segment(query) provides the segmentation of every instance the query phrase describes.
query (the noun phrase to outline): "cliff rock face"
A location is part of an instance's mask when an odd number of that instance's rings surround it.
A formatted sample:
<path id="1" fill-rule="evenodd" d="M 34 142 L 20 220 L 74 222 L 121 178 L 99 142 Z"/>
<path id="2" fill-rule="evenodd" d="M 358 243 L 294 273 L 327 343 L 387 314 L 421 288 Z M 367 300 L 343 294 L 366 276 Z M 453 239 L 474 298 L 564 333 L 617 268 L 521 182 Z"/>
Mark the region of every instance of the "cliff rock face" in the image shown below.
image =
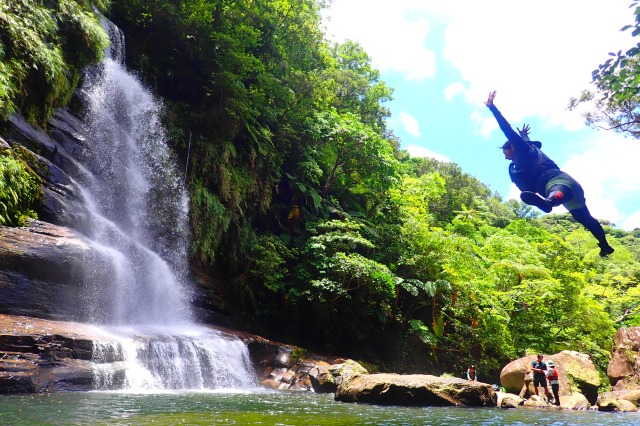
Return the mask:
<path id="1" fill-rule="evenodd" d="M 82 294 L 83 284 L 80 268 L 83 263 L 94 266 L 93 270 L 100 270 L 100 262 L 105 261 L 80 234 L 85 233 L 89 215 L 81 187 L 78 183 L 92 178 L 81 164 L 88 159 L 90 146 L 95 143 L 83 123 L 67 109 L 60 109 L 48 122 L 46 131 L 30 124 L 18 114 L 11 116 L 8 121 L 0 124 L 0 149 L 10 147 L 24 151 L 23 157 L 34 171 L 43 179 L 44 201 L 37 211 L 40 222 L 34 221 L 23 228 L 0 228 L 2 239 L 0 250 L 0 312 L 54 319 L 81 320 L 71 309 Z M 194 274 L 194 281 L 198 286 L 193 289 L 193 309 L 199 318 L 211 320 L 229 326 L 233 326 L 233 319 L 218 306 L 212 303 L 206 292 L 209 277 Z"/>
<path id="2" fill-rule="evenodd" d="M 95 262 L 98 256 L 83 237 L 66 228 L 39 221 L 30 221 L 26 227 L 18 228 L 0 227 L 0 312 L 7 314 L 22 315 L 41 318 L 69 320 L 77 320 L 78 310 L 82 295 L 82 265 L 87 262 Z"/>
<path id="3" fill-rule="evenodd" d="M 615 391 L 620 391 L 628 389 L 640 389 L 640 327 L 620 328 L 614 337 L 612 352 L 612 358 L 608 366 L 607 373 L 609 380 Z"/>
<path id="4" fill-rule="evenodd" d="M 86 211 L 81 191 L 74 181 L 86 174 L 81 162 L 86 152 L 87 137 L 81 122 L 68 111 L 61 109 L 48 123 L 48 134 L 38 127 L 30 125 L 19 115 L 13 115 L 5 127 L 3 137 L 9 145 L 15 148 L 21 147 L 29 152 L 27 156 L 30 167 L 44 180 L 43 189 L 45 193 L 44 201 L 38 212 L 39 218 L 44 221 L 63 226 L 77 227 L 83 223 L 86 216 Z"/>

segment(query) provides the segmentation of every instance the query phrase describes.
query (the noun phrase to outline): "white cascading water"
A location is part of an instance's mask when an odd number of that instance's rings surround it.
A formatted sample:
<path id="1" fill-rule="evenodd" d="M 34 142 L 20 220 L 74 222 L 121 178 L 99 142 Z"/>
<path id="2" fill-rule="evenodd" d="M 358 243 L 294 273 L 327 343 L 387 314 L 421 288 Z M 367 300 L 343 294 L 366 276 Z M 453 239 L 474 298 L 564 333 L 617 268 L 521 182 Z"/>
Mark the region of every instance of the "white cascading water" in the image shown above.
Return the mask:
<path id="1" fill-rule="evenodd" d="M 124 51 L 123 38 L 119 29 L 105 19 L 104 24 L 112 39 L 110 51 L 96 73 L 88 76 L 82 90 L 87 106 L 83 120 L 89 132 L 90 152 L 84 161 L 87 172 L 80 185 L 89 214 L 88 221 L 78 226 L 102 255 L 102 260 L 86 267 L 84 303 L 81 314 L 85 321 L 102 326 L 111 338 L 111 343 L 94 343 L 95 387 L 102 390 L 122 389 L 137 391 L 249 388 L 255 386 L 255 377 L 246 345 L 239 340 L 194 323 L 190 314 L 187 254 L 188 246 L 188 198 L 170 151 L 166 143 L 166 135 L 160 121 L 161 105 L 123 66 Z"/>

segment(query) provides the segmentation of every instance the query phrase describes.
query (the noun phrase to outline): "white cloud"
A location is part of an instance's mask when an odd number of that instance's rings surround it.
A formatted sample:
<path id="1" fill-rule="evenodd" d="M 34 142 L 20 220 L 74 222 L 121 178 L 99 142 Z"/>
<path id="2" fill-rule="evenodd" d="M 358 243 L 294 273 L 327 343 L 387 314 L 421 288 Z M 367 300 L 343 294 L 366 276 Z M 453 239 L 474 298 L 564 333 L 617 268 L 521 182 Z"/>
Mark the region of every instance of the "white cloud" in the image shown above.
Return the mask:
<path id="1" fill-rule="evenodd" d="M 509 200 L 514 199 L 514 200 L 521 201 L 520 196 L 521 191 L 517 188 L 515 184 L 511 183 L 508 194 L 507 195 L 505 199 L 505 200 Z"/>
<path id="2" fill-rule="evenodd" d="M 490 90 L 498 90 L 496 103 L 512 124 L 536 118 L 547 130 L 560 126 L 570 130 L 585 129 L 580 113 L 565 110 L 569 100 L 590 86 L 592 70 L 608 58 L 608 52 L 627 48 L 635 44 L 629 32 L 619 32 L 620 27 L 633 22 L 633 11 L 628 9 L 628 2 L 586 2 L 582 0 L 538 0 L 534 2 L 494 0 L 450 0 L 446 2 L 433 0 L 334 0 L 328 14 L 333 20 L 326 22 L 329 36 L 340 42 L 347 38 L 359 41 L 372 58 L 373 65 L 383 71 L 401 72 L 409 80 L 436 76 L 436 60 L 458 71 L 429 79 L 430 89 L 440 90 L 447 102 L 462 95 L 467 103 L 477 107 L 470 116 L 475 133 L 486 136 L 498 130 L 495 120 L 482 104 Z M 563 169 L 575 177 L 584 187 L 589 208 L 595 217 L 609 220 L 626 230 L 639 226 L 640 173 L 633 159 L 640 158 L 640 141 L 629 142 L 611 133 L 597 132 L 563 165 Z M 450 160 L 425 148 L 412 145 L 407 148 L 411 155 Z M 415 136 L 419 134 L 419 125 L 397 116 L 390 119 Z M 437 123 L 429 123 L 430 134 L 437 135 Z M 444 34 L 434 34 L 431 30 L 445 28 Z M 513 188 L 509 195 L 518 198 L 518 191 Z M 435 97 L 428 101 L 438 102 Z"/>
<path id="3" fill-rule="evenodd" d="M 450 102 L 454 96 L 464 91 L 465 88 L 463 84 L 459 82 L 457 82 L 447 86 L 444 90 L 445 98 Z"/>
<path id="4" fill-rule="evenodd" d="M 404 112 L 399 112 L 398 117 L 405 131 L 415 137 L 419 137 L 420 135 L 419 124 L 415 117 L 408 113 Z"/>
<path id="5" fill-rule="evenodd" d="M 441 154 L 431 151 L 426 148 L 419 146 L 414 145 L 410 145 L 406 148 L 410 155 L 414 157 L 419 157 L 432 158 L 446 163 L 451 162 L 449 158 Z"/>
<path id="6" fill-rule="evenodd" d="M 446 30 L 444 55 L 459 71 L 468 88 L 466 94 L 468 101 L 481 105 L 490 90 L 498 90 L 496 104 L 508 111 L 508 119 L 513 122 L 520 121 L 526 116 L 541 115 L 551 125 L 562 125 L 569 129 L 581 128 L 584 122 L 579 115 L 565 110 L 570 97 L 578 95 L 591 82 L 591 71 L 608 58 L 607 53 L 631 45 L 630 33 L 620 33 L 619 29 L 634 19 L 625 4 L 603 7 L 602 2 L 585 2 L 581 0 L 540 0 L 533 2 L 506 2 L 501 0 L 467 1 L 454 1 L 447 13 L 450 23 Z"/>
<path id="7" fill-rule="evenodd" d="M 585 144 L 588 148 L 570 158 L 561 168 L 575 178 L 584 188 L 588 208 L 594 217 L 609 220 L 626 229 L 633 229 L 633 224 L 637 226 L 639 213 L 623 214 L 619 206 L 640 199 L 640 174 L 637 161 L 640 156 L 640 141 L 627 139 L 620 135 L 609 132 L 597 132 L 592 141 L 586 141 Z"/>
<path id="8" fill-rule="evenodd" d="M 434 52 L 428 49 L 425 45 L 430 29 L 427 21 L 415 14 L 417 1 L 413 0 L 397 0 L 392 2 L 385 0 L 342 0 L 334 2 L 329 10 L 324 12 L 327 37 L 340 43 L 348 39 L 359 42 L 371 57 L 373 66 L 382 71 L 394 70 L 405 74 L 406 78 L 418 80 L 432 76 L 436 71 L 436 61 Z"/>
<path id="9" fill-rule="evenodd" d="M 626 218 L 620 225 L 622 229 L 630 231 L 640 227 L 640 211 L 639 211 L 635 213 Z"/>

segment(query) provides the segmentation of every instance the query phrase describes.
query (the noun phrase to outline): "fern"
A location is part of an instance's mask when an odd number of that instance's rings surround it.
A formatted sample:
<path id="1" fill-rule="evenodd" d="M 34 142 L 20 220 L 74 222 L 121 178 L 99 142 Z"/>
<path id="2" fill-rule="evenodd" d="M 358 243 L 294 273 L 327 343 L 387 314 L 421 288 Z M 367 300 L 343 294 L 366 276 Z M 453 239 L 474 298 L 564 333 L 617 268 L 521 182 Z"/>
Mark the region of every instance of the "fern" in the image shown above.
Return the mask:
<path id="1" fill-rule="evenodd" d="M 0 155 L 0 224 L 11 226 L 23 226 L 27 218 L 37 218 L 37 214 L 34 210 L 40 203 L 44 197 L 44 193 L 41 187 L 41 179 L 22 161 L 13 157 L 12 152 L 7 150 Z"/>

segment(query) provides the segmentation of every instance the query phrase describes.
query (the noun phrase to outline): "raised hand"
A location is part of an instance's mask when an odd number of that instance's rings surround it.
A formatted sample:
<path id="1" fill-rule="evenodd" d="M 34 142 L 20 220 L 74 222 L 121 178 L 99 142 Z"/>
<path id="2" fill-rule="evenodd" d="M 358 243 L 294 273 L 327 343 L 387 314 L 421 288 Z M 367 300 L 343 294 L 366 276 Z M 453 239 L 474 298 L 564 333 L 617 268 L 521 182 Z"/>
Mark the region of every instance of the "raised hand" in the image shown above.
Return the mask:
<path id="1" fill-rule="evenodd" d="M 531 127 L 527 124 L 523 124 L 523 125 L 522 129 L 518 128 L 517 129 L 521 137 L 525 140 L 529 140 L 530 128 Z"/>
<path id="2" fill-rule="evenodd" d="M 486 106 L 489 107 L 493 106 L 493 102 L 497 92 L 495 90 L 491 92 L 490 92 L 487 100 L 485 103 Z"/>

